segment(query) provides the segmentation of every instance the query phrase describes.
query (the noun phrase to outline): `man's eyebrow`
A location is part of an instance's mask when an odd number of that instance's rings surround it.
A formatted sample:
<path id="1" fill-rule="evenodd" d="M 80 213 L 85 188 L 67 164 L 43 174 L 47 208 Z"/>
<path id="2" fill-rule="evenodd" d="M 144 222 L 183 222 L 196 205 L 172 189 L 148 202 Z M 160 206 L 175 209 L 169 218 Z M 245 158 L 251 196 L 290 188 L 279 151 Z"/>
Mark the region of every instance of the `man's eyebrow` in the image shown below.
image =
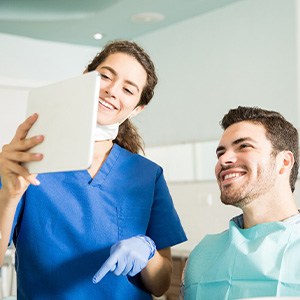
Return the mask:
<path id="1" fill-rule="evenodd" d="M 112 68 L 108 66 L 101 66 L 100 70 L 101 69 L 106 69 L 112 73 L 112 74 L 116 76 L 118 75 L 116 71 Z M 129 80 L 125 80 L 126 83 L 135 87 L 139 93 L 140 90 L 138 86 L 138 85 L 133 82 Z"/>
<path id="2" fill-rule="evenodd" d="M 232 142 L 232 145 L 237 145 L 244 142 L 248 141 L 253 142 L 255 142 L 255 140 L 250 137 L 243 137 L 241 138 L 240 138 Z M 220 146 L 217 147 L 216 152 L 217 153 L 221 151 L 224 151 L 226 149 L 225 146 L 220 145 Z"/>
<path id="3" fill-rule="evenodd" d="M 256 142 L 253 138 L 249 137 L 243 137 L 241 138 L 240 138 L 232 142 L 232 145 L 236 145 L 241 143 L 249 141 L 252 142 Z"/>

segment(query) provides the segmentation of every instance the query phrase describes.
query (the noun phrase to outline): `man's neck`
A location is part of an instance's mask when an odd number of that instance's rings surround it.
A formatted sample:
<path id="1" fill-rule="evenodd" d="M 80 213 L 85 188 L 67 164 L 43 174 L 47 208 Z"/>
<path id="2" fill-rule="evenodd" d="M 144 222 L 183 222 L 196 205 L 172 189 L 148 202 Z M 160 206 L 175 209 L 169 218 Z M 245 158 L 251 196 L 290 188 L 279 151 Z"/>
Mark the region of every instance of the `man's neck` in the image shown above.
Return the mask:
<path id="1" fill-rule="evenodd" d="M 243 209 L 244 228 L 249 228 L 258 224 L 270 222 L 282 221 L 298 213 L 297 207 L 291 191 L 287 192 L 284 197 L 278 197 L 280 196 L 275 194 L 273 198 L 265 197 L 259 198 L 254 200 L 241 209 Z"/>

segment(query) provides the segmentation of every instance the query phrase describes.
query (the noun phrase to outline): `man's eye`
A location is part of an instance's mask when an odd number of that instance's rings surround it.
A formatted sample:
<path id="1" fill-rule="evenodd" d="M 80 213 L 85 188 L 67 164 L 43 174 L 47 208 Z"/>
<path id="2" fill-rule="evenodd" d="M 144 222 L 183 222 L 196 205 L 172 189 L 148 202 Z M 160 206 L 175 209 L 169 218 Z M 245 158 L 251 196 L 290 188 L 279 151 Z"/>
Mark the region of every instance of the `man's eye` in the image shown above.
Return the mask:
<path id="1" fill-rule="evenodd" d="M 217 152 L 216 154 L 218 159 L 222 156 L 224 152 Z"/>

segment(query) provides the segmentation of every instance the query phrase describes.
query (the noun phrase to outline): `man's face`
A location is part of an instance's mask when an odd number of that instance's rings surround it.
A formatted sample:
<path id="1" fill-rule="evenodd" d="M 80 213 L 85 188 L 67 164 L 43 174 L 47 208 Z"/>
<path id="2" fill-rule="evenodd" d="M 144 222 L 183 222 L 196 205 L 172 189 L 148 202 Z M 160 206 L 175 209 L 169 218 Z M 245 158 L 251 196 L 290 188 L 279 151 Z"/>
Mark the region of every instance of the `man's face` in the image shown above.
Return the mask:
<path id="1" fill-rule="evenodd" d="M 262 125 L 253 123 L 248 121 L 243 121 L 232 125 L 225 130 L 216 151 L 218 159 L 215 169 L 216 176 L 221 193 L 221 199 L 223 203 L 241 207 L 245 206 L 253 200 L 271 191 L 277 178 L 276 163 L 276 159 L 272 153 L 272 147 L 271 143 L 266 137 L 266 133 L 265 129 Z"/>

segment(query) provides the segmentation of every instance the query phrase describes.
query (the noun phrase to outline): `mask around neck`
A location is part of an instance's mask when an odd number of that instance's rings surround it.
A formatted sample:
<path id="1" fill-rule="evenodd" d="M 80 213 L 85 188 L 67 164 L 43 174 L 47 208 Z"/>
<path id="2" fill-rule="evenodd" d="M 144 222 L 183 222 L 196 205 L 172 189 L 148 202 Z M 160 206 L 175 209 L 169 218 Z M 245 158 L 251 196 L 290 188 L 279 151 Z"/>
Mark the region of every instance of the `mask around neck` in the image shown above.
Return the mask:
<path id="1" fill-rule="evenodd" d="M 109 140 L 113 140 L 117 137 L 119 129 L 119 123 L 116 123 L 108 125 L 103 125 L 97 124 L 96 126 L 95 133 L 94 137 L 95 141 L 102 141 Z"/>
<path id="2" fill-rule="evenodd" d="M 117 137 L 119 130 L 119 126 L 126 120 L 131 117 L 134 112 L 135 112 L 137 108 L 135 108 L 126 118 L 119 123 L 116 123 L 108 125 L 101 125 L 97 123 L 95 131 L 95 141 L 102 141 L 109 140 L 113 140 Z"/>

